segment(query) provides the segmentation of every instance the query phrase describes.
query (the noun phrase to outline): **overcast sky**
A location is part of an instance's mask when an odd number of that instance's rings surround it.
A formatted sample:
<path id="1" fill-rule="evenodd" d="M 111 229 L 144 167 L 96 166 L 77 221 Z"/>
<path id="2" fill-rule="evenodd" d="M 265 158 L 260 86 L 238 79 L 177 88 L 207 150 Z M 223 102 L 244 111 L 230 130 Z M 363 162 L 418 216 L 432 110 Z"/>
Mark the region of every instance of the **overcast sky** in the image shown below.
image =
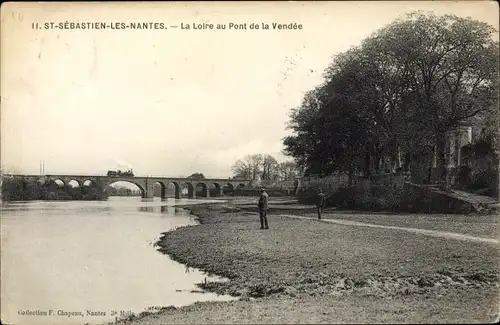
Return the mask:
<path id="1" fill-rule="evenodd" d="M 104 174 L 110 169 L 132 167 L 137 175 L 187 176 L 197 171 L 213 177 L 227 177 L 231 175 L 230 165 L 247 154 L 261 153 L 272 154 L 279 160 L 288 159 L 281 154 L 283 137 L 289 133 L 285 128 L 290 109 L 299 105 L 305 93 L 321 82 L 321 76 L 334 54 L 359 44 L 361 40 L 406 12 L 414 10 L 433 10 L 439 14 L 450 13 L 485 21 L 498 28 L 498 5 L 494 2 L 472 2 L 358 2 L 201 4 L 197 3 L 159 4 L 134 3 L 116 4 L 34 4 L 12 3 L 2 6 L 1 51 L 1 159 L 5 172 L 38 174 L 40 161 L 45 160 L 45 173 Z M 281 23 L 295 22 L 303 25 L 303 30 L 184 30 L 178 29 L 156 30 L 31 30 L 31 23 L 52 21 L 163 22 L 167 25 L 206 23 Z"/>

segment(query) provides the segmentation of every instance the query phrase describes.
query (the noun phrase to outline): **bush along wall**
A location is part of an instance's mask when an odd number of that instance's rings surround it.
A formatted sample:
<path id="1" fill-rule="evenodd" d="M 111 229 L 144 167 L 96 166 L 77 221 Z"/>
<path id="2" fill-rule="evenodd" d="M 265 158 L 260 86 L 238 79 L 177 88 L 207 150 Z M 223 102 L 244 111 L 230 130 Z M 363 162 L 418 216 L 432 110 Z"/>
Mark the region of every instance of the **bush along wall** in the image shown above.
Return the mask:
<path id="1" fill-rule="evenodd" d="M 452 170 L 452 185 L 457 189 L 497 198 L 498 196 L 499 170 L 499 157 L 494 148 L 493 139 L 489 137 L 483 137 L 474 143 L 465 146 L 461 149 L 462 165 Z"/>
<path id="2" fill-rule="evenodd" d="M 233 192 L 233 196 L 260 196 L 261 191 L 260 188 L 241 188 L 239 189 L 235 189 Z M 266 191 L 270 197 L 282 197 L 292 195 L 294 194 L 293 191 L 288 191 L 280 189 L 266 189 Z"/>
<path id="3" fill-rule="evenodd" d="M 395 210 L 401 201 L 404 177 L 399 175 L 386 174 L 388 175 L 375 175 L 367 179 L 357 179 L 354 187 L 342 186 L 333 191 L 329 191 L 328 188 L 323 190 L 326 196 L 326 207 L 333 207 L 355 209 L 384 210 Z M 317 196 L 317 188 L 315 187 L 301 189 L 298 194 L 299 203 L 306 204 L 314 204 Z"/>
<path id="4" fill-rule="evenodd" d="M 434 213 L 467 214 L 475 210 L 472 204 L 453 197 L 445 193 L 432 188 L 407 182 L 402 184 L 369 182 L 359 182 L 357 186 L 349 187 L 343 187 L 332 193 L 324 192 L 327 196 L 326 203 L 326 207 L 336 207 L 342 209 L 347 209 L 377 211 L 404 212 L 419 213 Z M 309 188 L 300 190 L 298 199 L 300 204 L 314 205 L 317 191 L 317 188 Z"/>

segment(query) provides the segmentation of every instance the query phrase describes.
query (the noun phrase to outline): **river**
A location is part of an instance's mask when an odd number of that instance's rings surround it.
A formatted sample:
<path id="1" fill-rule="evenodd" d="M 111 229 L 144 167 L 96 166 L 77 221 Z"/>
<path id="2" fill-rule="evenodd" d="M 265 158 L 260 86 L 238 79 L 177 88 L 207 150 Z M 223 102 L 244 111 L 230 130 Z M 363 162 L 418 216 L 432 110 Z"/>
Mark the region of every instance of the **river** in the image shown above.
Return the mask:
<path id="1" fill-rule="evenodd" d="M 105 201 L 60 201 L 3 202 L 1 209 L 1 318 L 4 323 L 15 324 L 102 324 L 133 313 L 137 314 L 152 307 L 189 305 L 197 301 L 218 300 L 231 300 L 230 296 L 218 296 L 212 293 L 190 292 L 201 290 L 194 285 L 206 280 L 224 280 L 211 278 L 197 270 L 189 269 L 157 251 L 154 244 L 163 232 L 182 226 L 196 224 L 194 218 L 185 210 L 173 207 L 174 204 L 199 203 L 204 201 L 183 199 L 162 201 L 158 198 L 151 202 L 145 202 L 135 197 L 112 197 Z"/>

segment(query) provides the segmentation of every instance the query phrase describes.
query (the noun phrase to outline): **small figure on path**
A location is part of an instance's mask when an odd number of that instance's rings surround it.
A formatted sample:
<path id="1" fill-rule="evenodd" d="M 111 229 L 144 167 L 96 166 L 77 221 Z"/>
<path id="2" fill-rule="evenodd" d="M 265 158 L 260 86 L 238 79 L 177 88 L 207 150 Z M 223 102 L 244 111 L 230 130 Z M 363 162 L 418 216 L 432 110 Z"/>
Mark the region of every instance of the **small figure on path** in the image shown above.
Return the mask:
<path id="1" fill-rule="evenodd" d="M 317 206 L 318 219 L 321 219 L 321 215 L 323 212 L 323 211 L 325 204 L 325 196 L 321 188 L 318 191 L 316 206 Z"/>
<path id="2" fill-rule="evenodd" d="M 268 224 L 267 218 L 268 202 L 268 194 L 266 193 L 264 188 L 261 189 L 261 194 L 259 199 L 258 204 L 260 216 L 260 221 L 261 225 L 260 229 L 269 229 Z"/>

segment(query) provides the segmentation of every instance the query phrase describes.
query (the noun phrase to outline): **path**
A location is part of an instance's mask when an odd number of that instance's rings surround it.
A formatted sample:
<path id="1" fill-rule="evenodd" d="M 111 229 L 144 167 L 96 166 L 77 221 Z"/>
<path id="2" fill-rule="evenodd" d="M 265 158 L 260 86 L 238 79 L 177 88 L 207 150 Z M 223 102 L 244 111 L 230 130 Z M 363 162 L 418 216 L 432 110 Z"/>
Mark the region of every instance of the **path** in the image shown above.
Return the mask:
<path id="1" fill-rule="evenodd" d="M 441 237 L 458 240 L 480 242 L 495 244 L 499 244 L 499 241 L 495 239 L 478 237 L 456 233 L 446 232 L 441 231 L 431 230 L 416 228 L 412 228 L 392 226 L 382 225 L 352 221 L 340 219 L 322 219 L 320 220 L 316 218 L 300 216 L 292 215 L 286 215 L 280 214 L 280 216 L 297 219 L 314 220 L 320 222 L 334 223 L 336 224 L 356 226 L 378 228 L 390 229 L 399 230 L 421 234 L 436 237 Z"/>

